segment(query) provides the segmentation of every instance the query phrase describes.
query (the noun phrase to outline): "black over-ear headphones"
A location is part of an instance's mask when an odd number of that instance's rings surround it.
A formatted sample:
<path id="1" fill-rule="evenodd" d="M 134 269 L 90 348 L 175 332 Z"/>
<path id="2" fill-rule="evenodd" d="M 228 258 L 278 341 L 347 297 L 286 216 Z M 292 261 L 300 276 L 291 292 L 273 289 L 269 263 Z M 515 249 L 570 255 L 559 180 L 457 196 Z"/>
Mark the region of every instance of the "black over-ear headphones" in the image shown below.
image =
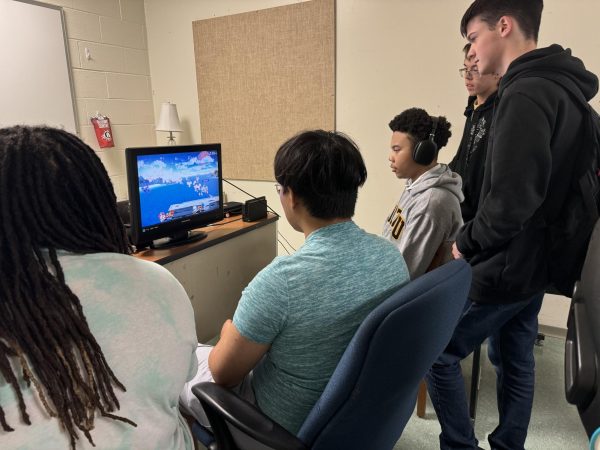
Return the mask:
<path id="1" fill-rule="evenodd" d="M 427 166 L 433 162 L 437 154 L 438 147 L 434 140 L 437 127 L 438 123 L 438 117 L 431 117 L 433 123 L 431 132 L 428 139 L 426 140 L 419 141 L 414 147 L 412 156 L 414 161 L 419 164 Z"/>

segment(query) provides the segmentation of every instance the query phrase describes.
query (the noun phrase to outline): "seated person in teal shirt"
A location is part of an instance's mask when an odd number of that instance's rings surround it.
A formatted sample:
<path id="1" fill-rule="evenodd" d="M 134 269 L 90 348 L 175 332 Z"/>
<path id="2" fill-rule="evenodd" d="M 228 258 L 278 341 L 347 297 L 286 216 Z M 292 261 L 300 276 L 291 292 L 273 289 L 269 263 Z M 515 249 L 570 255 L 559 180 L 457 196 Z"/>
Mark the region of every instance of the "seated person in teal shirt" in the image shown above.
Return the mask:
<path id="1" fill-rule="evenodd" d="M 243 292 L 232 321 L 226 321 L 222 329 L 220 339 L 214 348 L 199 346 L 197 353 L 200 369 L 194 380 L 188 382 L 180 398 L 182 408 L 206 424 L 201 407 L 191 392 L 191 386 L 203 381 L 213 381 L 224 386 L 236 386 L 242 396 L 256 403 L 262 411 L 293 433 L 297 433 L 307 415 L 320 396 L 344 351 L 357 328 L 370 311 L 396 289 L 409 281 L 409 274 L 403 258 L 395 246 L 381 237 L 363 231 L 352 220 L 359 187 L 365 183 L 367 172 L 361 155 L 355 144 L 343 134 L 318 130 L 304 132 L 288 140 L 277 152 L 274 165 L 277 188 L 286 218 L 295 230 L 304 233 L 306 241 L 295 254 L 276 258 L 256 276 Z"/>

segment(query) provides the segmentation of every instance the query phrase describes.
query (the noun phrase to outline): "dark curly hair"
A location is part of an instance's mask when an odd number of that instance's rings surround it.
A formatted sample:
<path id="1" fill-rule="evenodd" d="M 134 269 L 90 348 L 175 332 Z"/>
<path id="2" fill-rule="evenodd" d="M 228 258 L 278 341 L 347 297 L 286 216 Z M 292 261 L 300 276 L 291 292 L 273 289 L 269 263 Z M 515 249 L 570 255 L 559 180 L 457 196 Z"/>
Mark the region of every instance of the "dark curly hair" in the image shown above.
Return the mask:
<path id="1" fill-rule="evenodd" d="M 390 129 L 394 132 L 402 132 L 407 134 L 411 140 L 413 145 L 420 141 L 428 139 L 433 127 L 433 119 L 426 111 L 420 108 L 410 108 L 395 116 L 389 124 Z M 434 139 L 437 146 L 438 150 L 445 146 L 452 134 L 450 130 L 451 125 L 444 116 L 439 116 Z"/>
<path id="2" fill-rule="evenodd" d="M 291 188 L 293 192 L 301 198 L 309 213 L 314 217 L 324 219 L 353 217 L 358 189 L 366 181 L 367 171 L 362 157 L 355 143 L 343 133 L 314 130 L 300 133 L 284 143 L 277 152 L 274 163 L 275 178 L 284 189 Z"/>
<path id="3" fill-rule="evenodd" d="M 131 420 L 112 414 L 120 407 L 115 388 L 124 391 L 125 387 L 116 377 L 90 329 L 79 299 L 67 284 L 57 253 L 60 249 L 80 254 L 100 252 L 130 253 L 131 249 L 117 211 L 115 194 L 106 170 L 93 150 L 74 135 L 54 128 L 16 126 L 0 130 L 0 283 L 0 380 L 13 386 L 18 404 L 0 404 L 0 424 L 4 432 L 14 431 L 5 416 L 4 408 L 19 408 L 22 424 L 31 425 L 22 393 L 24 389 L 34 390 L 44 410 L 58 421 L 70 440 L 70 445 L 73 450 L 81 432 L 93 446 L 91 434 L 97 414 L 136 426 Z M 24 378 L 25 385 L 19 383 L 18 373 Z"/>

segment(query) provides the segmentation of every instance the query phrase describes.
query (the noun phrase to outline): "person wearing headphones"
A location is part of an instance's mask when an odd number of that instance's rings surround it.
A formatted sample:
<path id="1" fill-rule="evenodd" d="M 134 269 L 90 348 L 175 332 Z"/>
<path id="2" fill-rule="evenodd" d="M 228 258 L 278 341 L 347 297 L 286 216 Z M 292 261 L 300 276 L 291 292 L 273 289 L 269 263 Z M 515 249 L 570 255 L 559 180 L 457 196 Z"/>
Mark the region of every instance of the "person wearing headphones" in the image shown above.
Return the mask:
<path id="1" fill-rule="evenodd" d="M 451 124 L 443 117 L 432 117 L 425 110 L 418 108 L 410 108 L 395 117 L 389 124 L 392 134 L 389 159 L 391 169 L 397 178 L 407 180 L 404 191 L 385 222 L 382 235 L 397 246 L 406 261 L 411 278 L 414 279 L 429 270 L 451 260 L 451 246 L 459 229 L 463 224 L 460 205 L 464 198 L 461 188 L 462 181 L 459 175 L 451 171 L 448 166 L 437 162 L 438 150 L 446 145 L 451 134 L 450 130 Z"/>

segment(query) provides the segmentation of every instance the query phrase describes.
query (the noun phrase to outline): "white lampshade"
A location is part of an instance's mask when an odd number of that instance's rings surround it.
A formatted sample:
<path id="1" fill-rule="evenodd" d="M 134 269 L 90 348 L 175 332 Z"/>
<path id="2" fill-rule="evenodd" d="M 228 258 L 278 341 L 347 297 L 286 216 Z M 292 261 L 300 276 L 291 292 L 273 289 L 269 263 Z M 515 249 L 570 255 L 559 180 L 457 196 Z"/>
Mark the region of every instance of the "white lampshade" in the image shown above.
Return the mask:
<path id="1" fill-rule="evenodd" d="M 161 108 L 159 119 L 156 128 L 157 131 L 180 132 L 182 131 L 181 126 L 176 107 L 176 104 L 168 102 L 163 102 Z"/>

